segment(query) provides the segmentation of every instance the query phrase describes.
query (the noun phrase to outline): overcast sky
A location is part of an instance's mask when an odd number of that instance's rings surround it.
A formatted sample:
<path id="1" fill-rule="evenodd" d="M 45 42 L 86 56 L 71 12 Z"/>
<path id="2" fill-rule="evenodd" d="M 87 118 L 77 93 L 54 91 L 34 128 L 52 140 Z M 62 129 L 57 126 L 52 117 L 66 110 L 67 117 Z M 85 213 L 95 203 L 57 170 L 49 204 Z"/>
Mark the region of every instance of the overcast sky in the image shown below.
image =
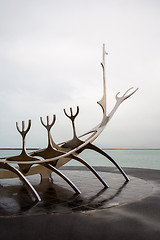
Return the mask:
<path id="1" fill-rule="evenodd" d="M 71 106 L 76 111 L 76 106 L 80 105 L 80 112 L 76 120 L 77 134 L 80 134 L 90 129 L 100 122 L 102 115 L 101 108 L 96 102 L 102 98 L 102 71 L 100 63 L 102 58 L 102 44 L 105 43 L 108 56 L 106 56 L 107 100 L 108 107 L 107 112 L 111 110 L 115 102 L 115 96 L 117 92 L 123 93 L 130 87 L 139 88 L 138 92 L 124 102 L 122 104 L 104 131 L 94 143 L 102 147 L 145 147 L 160 148 L 160 42 L 160 0 L 154 0 L 71 0 L 0 0 L 0 117 L 0 147 L 21 147 L 21 137 L 15 127 L 15 122 L 18 121 L 21 127 L 21 120 L 32 120 L 32 127 L 27 136 L 27 147 L 44 147 L 48 141 L 44 127 L 40 124 L 39 117 L 49 115 L 56 114 L 56 122 L 52 131 L 53 137 L 57 143 L 71 138 L 72 132 L 70 120 L 64 116 L 63 107 L 67 112 Z"/>

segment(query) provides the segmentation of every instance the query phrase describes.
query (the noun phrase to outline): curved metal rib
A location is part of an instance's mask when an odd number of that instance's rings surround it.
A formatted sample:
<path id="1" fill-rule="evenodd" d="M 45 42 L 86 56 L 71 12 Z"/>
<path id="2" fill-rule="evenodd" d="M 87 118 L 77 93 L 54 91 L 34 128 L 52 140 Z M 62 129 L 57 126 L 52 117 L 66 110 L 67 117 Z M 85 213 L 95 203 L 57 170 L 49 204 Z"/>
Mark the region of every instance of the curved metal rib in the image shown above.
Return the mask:
<path id="1" fill-rule="evenodd" d="M 86 148 L 93 150 L 101 154 L 110 160 L 118 169 L 124 177 L 126 180 L 127 181 L 129 181 L 129 178 L 124 171 L 113 158 L 101 149 L 96 146 L 92 144 L 88 144 Z"/>
<path id="2" fill-rule="evenodd" d="M 73 159 L 78 161 L 79 162 L 80 162 L 88 168 L 100 181 L 104 186 L 106 188 L 110 187 L 108 185 L 97 172 L 92 166 L 82 159 L 76 156 L 71 156 Z"/>
<path id="3" fill-rule="evenodd" d="M 56 173 L 58 175 L 66 181 L 74 190 L 77 194 L 81 194 L 80 190 L 74 185 L 72 181 L 68 178 L 61 172 L 50 164 L 44 164 L 46 165 L 42 165 L 44 166 Z"/>
<path id="4" fill-rule="evenodd" d="M 36 200 L 37 201 L 41 201 L 41 199 L 39 195 L 32 185 L 31 184 L 27 179 L 19 170 L 12 166 L 6 163 L 4 164 L 1 163 L 0 166 L 0 168 L 6 169 L 16 174 L 20 179 L 26 186 L 28 190 L 32 193 Z"/>

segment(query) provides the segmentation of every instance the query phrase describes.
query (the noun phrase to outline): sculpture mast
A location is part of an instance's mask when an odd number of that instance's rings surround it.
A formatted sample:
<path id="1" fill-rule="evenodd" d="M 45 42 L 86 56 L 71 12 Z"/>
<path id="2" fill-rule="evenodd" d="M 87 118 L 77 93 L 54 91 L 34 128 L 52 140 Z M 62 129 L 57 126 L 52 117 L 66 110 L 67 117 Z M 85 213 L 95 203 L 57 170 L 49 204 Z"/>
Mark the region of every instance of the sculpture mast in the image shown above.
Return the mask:
<path id="1" fill-rule="evenodd" d="M 105 55 L 107 54 L 105 50 L 105 44 L 103 44 L 102 55 L 102 62 L 101 62 L 103 73 L 103 95 L 101 100 L 97 102 L 102 108 L 103 112 L 103 121 L 106 117 L 106 83 L 105 68 Z"/>

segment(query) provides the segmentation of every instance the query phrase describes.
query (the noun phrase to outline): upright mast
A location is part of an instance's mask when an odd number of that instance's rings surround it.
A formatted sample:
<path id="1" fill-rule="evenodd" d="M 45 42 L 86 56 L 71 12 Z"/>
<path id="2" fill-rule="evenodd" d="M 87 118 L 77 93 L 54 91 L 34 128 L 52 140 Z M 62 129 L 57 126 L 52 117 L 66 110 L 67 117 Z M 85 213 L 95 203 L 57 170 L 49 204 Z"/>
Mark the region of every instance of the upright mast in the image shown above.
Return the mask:
<path id="1" fill-rule="evenodd" d="M 101 62 L 103 73 L 103 94 L 102 99 L 97 103 L 102 107 L 103 113 L 103 119 L 106 118 L 106 85 L 105 70 L 105 55 L 107 54 L 105 50 L 105 44 L 103 44 L 102 55 L 102 62 Z"/>

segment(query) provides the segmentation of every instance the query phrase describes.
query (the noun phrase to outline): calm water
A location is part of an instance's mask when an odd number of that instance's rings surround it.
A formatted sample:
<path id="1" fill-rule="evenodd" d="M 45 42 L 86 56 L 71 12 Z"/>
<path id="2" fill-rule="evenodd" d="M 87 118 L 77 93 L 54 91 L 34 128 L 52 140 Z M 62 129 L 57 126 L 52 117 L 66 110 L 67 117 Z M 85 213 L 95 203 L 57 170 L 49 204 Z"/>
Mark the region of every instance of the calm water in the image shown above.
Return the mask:
<path id="1" fill-rule="evenodd" d="M 145 168 L 152 169 L 156 169 L 160 170 L 160 150 L 105 150 L 113 159 L 117 161 L 120 166 L 124 167 Z M 109 160 L 97 153 L 93 151 L 86 150 L 78 156 L 85 160 L 93 166 L 113 166 L 113 165 Z M 15 155 L 17 155 L 22 151 L 18 150 L 0 150 L 0 157 L 5 157 Z M 76 160 L 72 160 L 66 165 L 71 166 L 80 166 L 81 164 L 75 161 Z"/>

